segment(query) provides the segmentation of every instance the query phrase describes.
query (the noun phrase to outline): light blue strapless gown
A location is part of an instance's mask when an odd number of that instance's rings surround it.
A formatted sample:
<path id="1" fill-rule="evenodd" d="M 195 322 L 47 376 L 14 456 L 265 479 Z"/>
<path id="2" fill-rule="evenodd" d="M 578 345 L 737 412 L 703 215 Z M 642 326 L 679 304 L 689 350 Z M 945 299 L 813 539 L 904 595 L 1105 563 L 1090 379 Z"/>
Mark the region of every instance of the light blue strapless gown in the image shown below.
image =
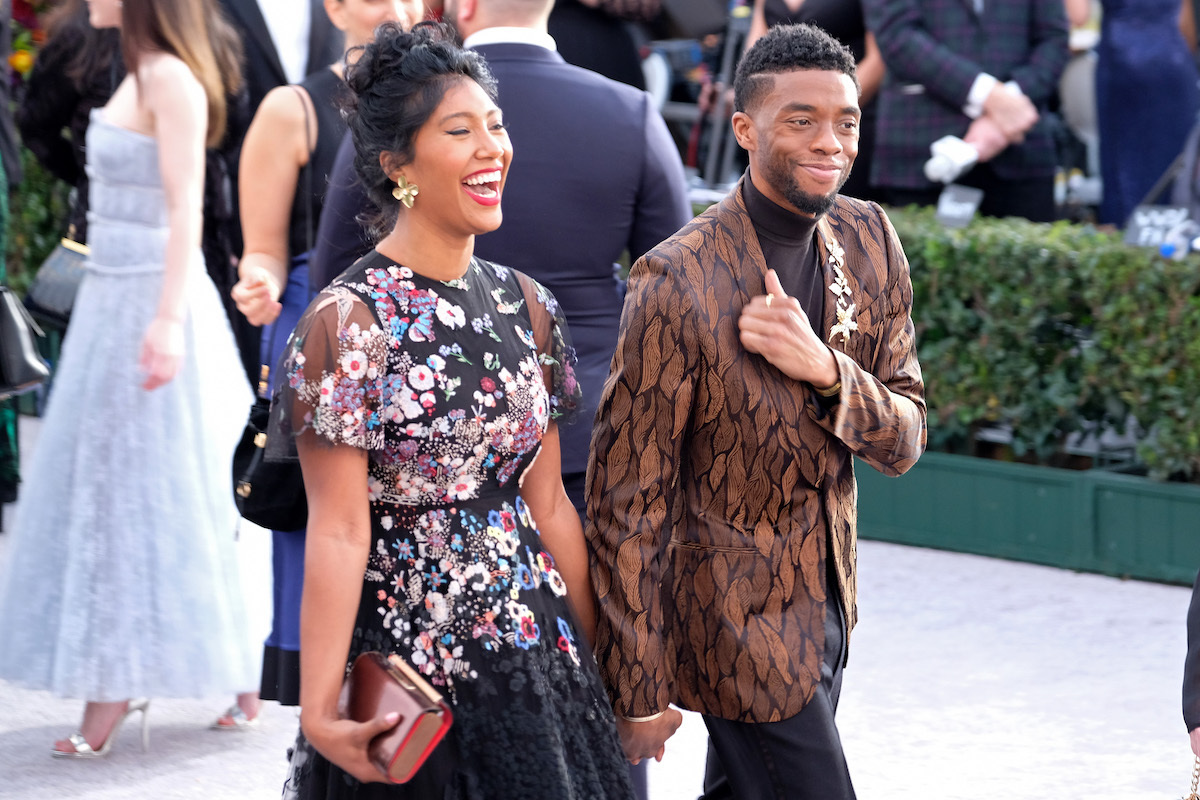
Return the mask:
<path id="1" fill-rule="evenodd" d="M 131 697 L 196 697 L 257 687 L 258 653 L 247 629 L 235 553 L 236 510 L 231 495 L 230 462 L 252 398 L 222 306 L 197 250 L 187 289 L 186 355 L 176 379 L 155 391 L 145 392 L 138 363 L 141 340 L 155 313 L 163 278 L 167 215 L 155 139 L 111 124 L 100 110 L 92 114 L 87 141 L 91 187 L 89 221 L 91 257 L 74 309 L 39 438 L 25 480 L 0 583 L 0 678 L 90 701 L 116 701 Z"/>

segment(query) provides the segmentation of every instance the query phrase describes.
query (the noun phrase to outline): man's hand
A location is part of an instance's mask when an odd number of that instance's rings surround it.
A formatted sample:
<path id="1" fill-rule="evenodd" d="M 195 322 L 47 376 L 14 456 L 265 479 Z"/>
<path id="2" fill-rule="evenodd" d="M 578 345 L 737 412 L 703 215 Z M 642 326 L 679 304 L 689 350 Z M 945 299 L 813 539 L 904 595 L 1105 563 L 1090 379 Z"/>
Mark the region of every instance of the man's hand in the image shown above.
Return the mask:
<path id="1" fill-rule="evenodd" d="M 769 270 L 766 279 L 767 295 L 753 298 L 744 308 L 738 322 L 741 342 L 748 351 L 762 355 L 768 362 L 793 379 L 808 382 L 819 388 L 826 388 L 834 385 L 839 379 L 836 360 L 832 352 L 816 333 L 798 301 L 786 295 L 774 270 Z"/>
<path id="2" fill-rule="evenodd" d="M 975 147 L 979 154 L 978 162 L 987 162 L 998 155 L 1007 147 L 1009 143 L 1004 134 L 994 120 L 986 116 L 981 116 L 972 122 L 963 138 L 966 143 Z"/>
<path id="3" fill-rule="evenodd" d="M 1026 96 L 1002 84 L 997 84 L 989 94 L 983 105 L 984 116 L 990 117 L 1004 134 L 1007 141 L 1011 144 L 1023 141 L 1025 132 L 1032 128 L 1039 118 L 1036 108 Z"/>
<path id="4" fill-rule="evenodd" d="M 653 758 L 660 762 L 665 752 L 665 743 L 675 732 L 682 723 L 682 713 L 674 708 L 669 708 L 662 716 L 646 722 L 633 722 L 619 716 L 615 719 L 621 744 L 627 758 L 631 763 L 637 765 L 644 758 Z"/>

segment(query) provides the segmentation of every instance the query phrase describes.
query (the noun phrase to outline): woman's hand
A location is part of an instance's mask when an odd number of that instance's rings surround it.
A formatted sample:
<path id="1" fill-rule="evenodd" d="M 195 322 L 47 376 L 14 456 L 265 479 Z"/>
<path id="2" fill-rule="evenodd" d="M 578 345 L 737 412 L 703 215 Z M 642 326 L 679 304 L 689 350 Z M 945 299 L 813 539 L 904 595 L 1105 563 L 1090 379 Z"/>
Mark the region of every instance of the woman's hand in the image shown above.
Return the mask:
<path id="1" fill-rule="evenodd" d="M 282 293 L 282 289 L 276 278 L 268 269 L 261 267 L 251 267 L 243 269 L 240 279 L 231 290 L 231 296 L 239 310 L 252 325 L 259 326 L 272 323 L 277 319 L 283 307 L 279 300 Z"/>
<path id="2" fill-rule="evenodd" d="M 182 321 L 164 317 L 156 317 L 149 326 L 143 338 L 139 360 L 140 368 L 145 378 L 141 388 L 151 391 L 169 383 L 177 373 L 185 351 L 183 327 Z"/>
<path id="3" fill-rule="evenodd" d="M 382 718 L 365 723 L 359 723 L 348 720 L 301 713 L 301 726 L 306 739 L 327 759 L 363 783 L 378 782 L 387 782 L 386 776 L 371 762 L 368 752 L 369 744 L 374 737 L 394 727 L 399 722 L 399 713 L 393 712 Z"/>

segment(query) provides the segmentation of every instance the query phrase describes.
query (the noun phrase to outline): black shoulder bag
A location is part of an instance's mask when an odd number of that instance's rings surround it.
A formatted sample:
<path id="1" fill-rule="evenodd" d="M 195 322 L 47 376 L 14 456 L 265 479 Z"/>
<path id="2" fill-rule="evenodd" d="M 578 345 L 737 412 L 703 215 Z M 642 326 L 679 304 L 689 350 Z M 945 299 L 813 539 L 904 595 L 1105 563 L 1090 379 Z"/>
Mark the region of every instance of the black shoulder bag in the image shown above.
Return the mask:
<path id="1" fill-rule="evenodd" d="M 269 371 L 274 368 L 277 355 L 272 351 L 261 368 L 258 390 L 242 437 L 234 453 L 232 471 L 235 502 L 242 517 L 267 529 L 289 531 L 305 527 L 307 522 L 307 501 L 299 461 L 266 461 L 265 456 L 268 433 L 271 399 L 267 396 Z M 307 244 L 309 254 L 313 251 L 312 184 L 312 163 L 313 143 L 309 137 L 309 110 L 305 96 L 300 97 L 305 114 L 305 132 L 310 161 L 305 167 L 308 196 L 307 209 Z"/>

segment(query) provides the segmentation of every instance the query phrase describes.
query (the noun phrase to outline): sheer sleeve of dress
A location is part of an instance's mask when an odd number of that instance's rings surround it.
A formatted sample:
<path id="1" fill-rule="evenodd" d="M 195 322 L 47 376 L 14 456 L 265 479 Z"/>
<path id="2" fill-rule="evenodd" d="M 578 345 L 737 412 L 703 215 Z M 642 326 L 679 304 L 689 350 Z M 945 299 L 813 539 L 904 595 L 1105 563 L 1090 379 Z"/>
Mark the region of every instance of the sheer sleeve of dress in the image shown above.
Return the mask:
<path id="1" fill-rule="evenodd" d="M 304 436 L 325 445 L 345 445 L 373 451 L 384 447 L 382 420 L 386 404 L 388 332 L 382 329 L 364 299 L 344 286 L 334 286 L 319 294 L 297 324 L 278 363 L 268 431 L 267 460 L 288 460 L 296 457 L 295 441 Z"/>
<path id="2" fill-rule="evenodd" d="M 576 420 L 582 397 L 582 390 L 577 380 L 574 367 L 578 360 L 575 349 L 572 345 L 566 320 L 561 307 L 551 292 L 535 280 L 520 272 L 516 272 L 526 303 L 551 406 L 551 419 L 561 424 L 569 424 Z"/>

